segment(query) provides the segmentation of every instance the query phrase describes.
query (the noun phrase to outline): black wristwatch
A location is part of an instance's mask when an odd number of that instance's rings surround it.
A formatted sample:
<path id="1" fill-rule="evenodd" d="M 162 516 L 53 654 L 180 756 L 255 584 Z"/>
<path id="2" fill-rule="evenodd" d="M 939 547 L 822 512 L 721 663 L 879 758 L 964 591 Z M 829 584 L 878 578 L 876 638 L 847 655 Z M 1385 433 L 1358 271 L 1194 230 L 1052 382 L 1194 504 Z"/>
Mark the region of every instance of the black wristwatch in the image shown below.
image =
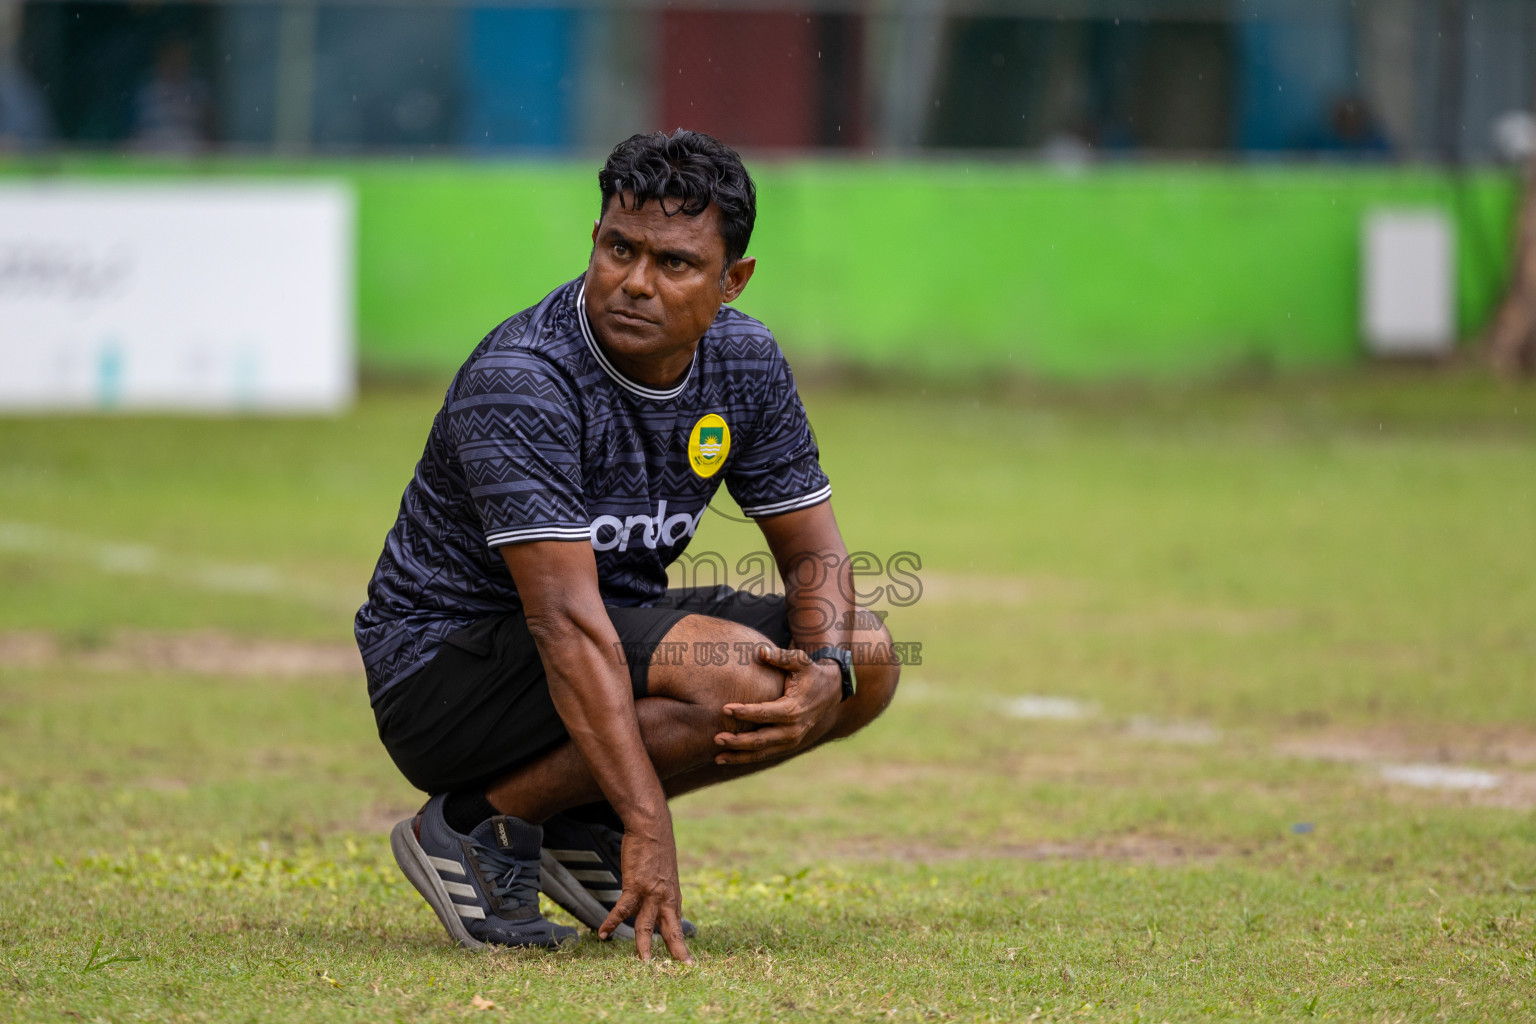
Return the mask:
<path id="1" fill-rule="evenodd" d="M 855 683 L 850 652 L 845 649 L 834 646 L 825 646 L 810 653 L 809 657 L 814 662 L 828 660 L 835 662 L 838 666 L 841 678 L 842 698 L 844 702 L 855 694 Z"/>

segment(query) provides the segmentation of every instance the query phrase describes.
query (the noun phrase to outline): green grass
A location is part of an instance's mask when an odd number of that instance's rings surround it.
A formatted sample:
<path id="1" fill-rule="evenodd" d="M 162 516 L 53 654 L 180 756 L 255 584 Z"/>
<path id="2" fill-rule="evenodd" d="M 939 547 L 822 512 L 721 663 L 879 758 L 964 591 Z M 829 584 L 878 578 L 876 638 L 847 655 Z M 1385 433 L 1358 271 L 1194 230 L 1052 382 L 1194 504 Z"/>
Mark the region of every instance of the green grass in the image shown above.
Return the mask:
<path id="1" fill-rule="evenodd" d="M 923 645 L 892 710 L 866 734 L 770 773 L 684 798 L 676 808 L 688 914 L 701 925 L 696 967 L 638 964 L 628 948 L 588 942 L 560 952 L 457 952 L 390 860 L 385 831 L 418 800 L 378 746 L 359 672 L 263 672 L 242 662 L 250 651 L 319 651 L 348 641 L 349 622 L 441 394 L 439 387 L 374 387 L 352 414 L 334 420 L 0 419 L 0 1020 L 801 1020 L 1530 1019 L 1536 992 L 1536 392 L 1470 376 L 1408 373 L 1161 391 L 813 391 L 807 396 L 849 543 L 883 559 L 901 550 L 920 556 L 921 599 L 888 611 L 896 637 Z M 1382 764 L 1440 762 L 1496 775 L 1490 790 L 1434 791 L 1384 782 Z M 759 546 L 752 527 L 709 515 L 694 546 L 737 557 Z M 226 648 L 224 668 L 153 659 L 141 644 L 192 639 Z M 1010 718 L 1005 701 L 1026 695 L 1073 699 L 1084 714 L 1059 721 Z"/>

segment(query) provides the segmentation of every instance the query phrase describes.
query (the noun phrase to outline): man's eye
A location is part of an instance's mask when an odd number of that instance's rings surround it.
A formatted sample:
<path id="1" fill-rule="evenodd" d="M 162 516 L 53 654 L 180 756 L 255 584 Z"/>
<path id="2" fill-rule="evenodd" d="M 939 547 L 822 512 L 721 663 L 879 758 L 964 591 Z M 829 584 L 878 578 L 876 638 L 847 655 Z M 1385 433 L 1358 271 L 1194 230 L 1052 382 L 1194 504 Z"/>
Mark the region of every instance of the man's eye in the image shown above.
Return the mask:
<path id="1" fill-rule="evenodd" d="M 667 269 L 677 271 L 684 269 L 687 265 L 685 261 L 678 257 L 668 257 L 665 262 Z"/>
<path id="2" fill-rule="evenodd" d="M 614 243 L 612 246 L 612 251 L 614 255 L 622 257 L 628 255 L 630 250 L 627 246 L 621 243 Z"/>

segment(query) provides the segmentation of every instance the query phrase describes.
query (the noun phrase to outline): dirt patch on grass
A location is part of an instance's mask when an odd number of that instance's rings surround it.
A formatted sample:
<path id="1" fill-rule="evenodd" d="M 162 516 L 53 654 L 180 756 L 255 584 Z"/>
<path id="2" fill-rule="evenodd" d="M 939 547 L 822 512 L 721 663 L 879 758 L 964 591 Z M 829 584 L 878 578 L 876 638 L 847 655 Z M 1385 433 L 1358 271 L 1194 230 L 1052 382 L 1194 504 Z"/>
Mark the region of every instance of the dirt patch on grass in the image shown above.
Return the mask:
<path id="1" fill-rule="evenodd" d="M 1536 765 L 1536 730 L 1507 726 L 1419 726 L 1399 725 L 1350 730 L 1339 728 L 1285 737 L 1274 746 L 1278 755 L 1359 765 L 1404 799 L 1451 801 L 1470 805 L 1523 809 L 1536 808 L 1536 772 L 1524 770 Z"/>
<path id="2" fill-rule="evenodd" d="M 1416 764 L 1403 765 L 1393 764 L 1373 771 L 1374 778 L 1385 787 L 1392 801 L 1405 806 L 1420 806 L 1431 804 L 1440 806 L 1494 808 L 1522 811 L 1536 810 L 1536 773 L 1491 773 L 1491 783 L 1485 786 L 1471 787 L 1453 784 L 1445 786 L 1404 781 L 1404 777 L 1424 769 L 1443 766 Z"/>
<path id="3" fill-rule="evenodd" d="M 35 668 L 55 664 L 59 659 L 59 644 L 52 634 L 35 631 L 0 632 L 0 666 L 11 668 Z"/>
<path id="4" fill-rule="evenodd" d="M 851 759 L 835 767 L 835 775 L 839 785 L 864 792 L 882 793 L 892 790 L 908 790 L 918 786 L 955 785 L 980 777 L 985 778 L 1003 774 L 996 765 L 961 765 L 939 762 L 913 762 L 878 759 Z"/>
<path id="5" fill-rule="evenodd" d="M 1354 729 L 1334 728 L 1283 737 L 1276 745 L 1276 751 L 1284 755 L 1347 763 L 1415 762 L 1473 764 L 1494 768 L 1536 766 L 1536 730 L 1509 726 L 1417 726 L 1399 725 Z"/>
<path id="6" fill-rule="evenodd" d="M 1523 773 L 1516 775 L 1508 774 L 1500 776 L 1500 785 L 1495 789 L 1475 794 L 1472 802 L 1485 806 L 1492 806 L 1523 810 L 1536 809 L 1536 773 Z"/>
<path id="7" fill-rule="evenodd" d="M 346 824 L 344 831 L 353 831 L 365 834 L 388 834 L 401 819 L 415 816 L 425 798 L 415 804 L 378 802 L 370 805 L 354 820 Z"/>
<path id="8" fill-rule="evenodd" d="M 840 843 L 834 849 L 837 856 L 857 861 L 894 861 L 926 864 L 967 860 L 1020 860 L 1035 861 L 1100 859 L 1162 865 L 1174 865 L 1215 858 L 1226 851 L 1212 844 L 1157 836 L 1128 834 L 1085 840 L 1044 840 L 1022 843 L 989 844 L 965 847 L 947 847 L 925 842 L 892 840 L 885 837 L 865 837 Z"/>
<path id="9" fill-rule="evenodd" d="M 100 639 L 78 640 L 42 631 L 14 631 L 0 633 L 0 667 L 30 669 L 70 666 L 99 671 L 162 671 L 224 676 L 286 678 L 325 675 L 357 675 L 363 670 L 357 648 L 349 643 L 324 643 L 246 638 L 217 631 L 157 632 L 118 630 Z"/>
<path id="10" fill-rule="evenodd" d="M 184 794 L 190 791 L 190 783 L 182 779 L 162 776 L 155 776 L 142 779 L 135 783 L 135 787 L 153 792 L 177 794 Z"/>

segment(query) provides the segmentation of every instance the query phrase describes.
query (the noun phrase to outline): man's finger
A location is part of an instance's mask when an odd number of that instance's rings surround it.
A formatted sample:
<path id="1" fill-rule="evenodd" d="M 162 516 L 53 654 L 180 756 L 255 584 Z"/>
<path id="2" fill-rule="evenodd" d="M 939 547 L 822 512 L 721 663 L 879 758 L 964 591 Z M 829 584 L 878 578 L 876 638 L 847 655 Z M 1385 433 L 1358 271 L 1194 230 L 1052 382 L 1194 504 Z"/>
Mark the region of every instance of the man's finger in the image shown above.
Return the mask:
<path id="1" fill-rule="evenodd" d="M 792 744 L 785 744 L 758 750 L 744 751 L 725 751 L 718 753 L 715 757 L 715 764 L 720 765 L 755 763 L 787 757 L 797 748 Z"/>
<path id="2" fill-rule="evenodd" d="M 791 698 L 780 698 L 771 702 L 748 704 L 735 703 L 725 705 L 722 709 L 727 716 L 744 721 L 758 723 L 773 723 L 790 722 L 800 717 L 804 710 L 799 701 Z"/>
<path id="3" fill-rule="evenodd" d="M 600 939 L 607 940 L 615 929 L 631 915 L 639 901 L 636 895 L 628 891 L 624 891 L 610 913 L 599 927 L 598 934 Z"/>
<path id="4" fill-rule="evenodd" d="M 652 935 L 655 925 L 657 914 L 654 902 L 647 900 L 642 905 L 636 917 L 634 926 L 636 949 L 637 954 L 642 961 L 649 961 L 651 957 Z"/>
<path id="5" fill-rule="evenodd" d="M 755 751 L 734 751 L 717 754 L 714 763 L 718 765 L 730 765 L 753 764 L 785 757 L 793 753 L 796 748 L 793 744 L 784 746 Z"/>
<path id="6" fill-rule="evenodd" d="M 804 668 L 812 664 L 807 653 L 798 649 L 788 648 L 778 648 L 767 645 L 763 645 L 758 648 L 758 657 L 764 662 L 791 672 Z"/>
<path id="7" fill-rule="evenodd" d="M 787 726 L 775 726 L 753 731 L 740 733 L 723 732 L 716 735 L 716 745 L 733 750 L 760 750 L 770 747 L 786 745 L 792 745 L 797 742 L 800 734 L 794 728 Z"/>
<path id="8" fill-rule="evenodd" d="M 669 905 L 664 907 L 660 916 L 659 929 L 669 953 L 675 961 L 691 964 L 694 962 L 685 942 L 677 909 Z"/>
<path id="9" fill-rule="evenodd" d="M 798 750 L 801 739 L 800 734 L 791 734 L 788 739 L 755 749 L 725 749 L 718 751 L 715 757 L 715 763 L 720 765 L 754 763 L 788 756 Z"/>

